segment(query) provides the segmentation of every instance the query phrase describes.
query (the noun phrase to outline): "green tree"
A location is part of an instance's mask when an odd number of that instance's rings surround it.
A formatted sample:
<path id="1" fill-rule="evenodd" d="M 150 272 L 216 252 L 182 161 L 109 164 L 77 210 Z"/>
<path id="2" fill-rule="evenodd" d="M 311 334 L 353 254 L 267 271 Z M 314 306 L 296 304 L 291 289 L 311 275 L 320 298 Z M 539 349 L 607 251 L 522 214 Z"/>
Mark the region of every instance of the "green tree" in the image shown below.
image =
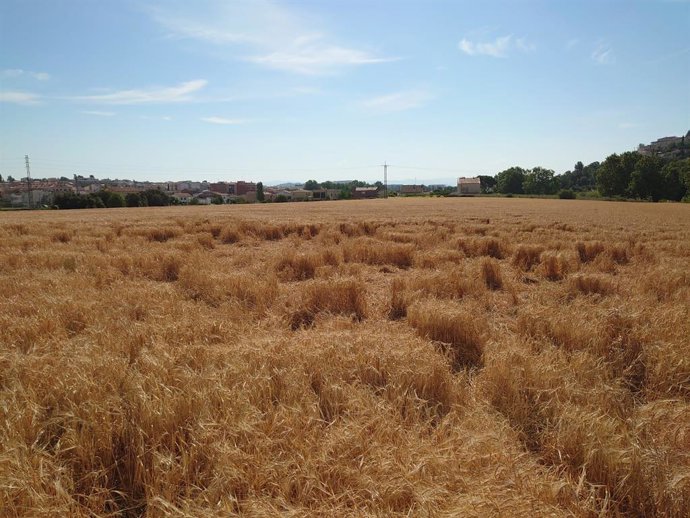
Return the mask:
<path id="1" fill-rule="evenodd" d="M 263 184 L 262 182 L 258 182 L 256 185 L 256 197 L 257 201 L 261 202 L 265 202 L 265 197 L 264 193 Z"/>
<path id="2" fill-rule="evenodd" d="M 585 167 L 582 162 L 578 161 L 575 165 L 572 171 L 567 171 L 557 177 L 561 189 L 581 191 L 585 191 L 594 190 L 596 187 L 596 181 L 595 174 L 596 170 L 599 166 L 599 162 L 594 162 Z"/>
<path id="3" fill-rule="evenodd" d="M 0 183 L 3 183 L 3 177 L 0 173 Z"/>
<path id="4" fill-rule="evenodd" d="M 7 182 L 15 182 L 15 179 L 12 177 L 14 176 L 8 175 L 7 180 Z"/>
<path id="5" fill-rule="evenodd" d="M 558 181 L 553 170 L 547 169 L 540 167 L 536 167 L 524 174 L 523 189 L 526 194 L 538 194 L 536 195 L 555 194 L 558 189 Z"/>
<path id="6" fill-rule="evenodd" d="M 125 202 L 127 207 L 139 207 L 144 206 L 144 201 L 138 192 L 131 192 L 126 194 L 125 198 Z"/>
<path id="7" fill-rule="evenodd" d="M 95 194 L 95 196 L 99 197 L 102 201 L 105 207 L 112 208 L 117 208 L 125 206 L 125 201 L 123 197 L 120 193 L 114 193 L 110 191 L 106 190 L 102 190 Z"/>
<path id="8" fill-rule="evenodd" d="M 627 152 L 620 155 L 615 154 L 608 156 L 598 169 L 596 175 L 596 182 L 597 188 L 603 196 L 624 196 L 629 195 L 630 180 L 635 166 L 641 155 L 635 152 Z"/>
<path id="9" fill-rule="evenodd" d="M 170 197 L 164 192 L 157 189 L 149 189 L 139 194 L 146 200 L 146 206 L 167 206 L 171 204 Z"/>
<path id="10" fill-rule="evenodd" d="M 223 198 L 219 195 L 214 195 L 211 199 L 211 203 L 217 205 L 222 205 L 223 203 Z"/>
<path id="11" fill-rule="evenodd" d="M 304 189 L 308 190 L 312 190 L 312 191 L 317 189 L 320 187 L 318 182 L 315 180 L 308 180 L 304 185 Z"/>
<path id="12" fill-rule="evenodd" d="M 682 160 L 676 160 L 669 163 L 664 166 L 661 172 L 661 176 L 663 180 L 663 198 L 675 201 L 679 201 L 685 198 L 690 192 L 690 157 Z"/>
<path id="13" fill-rule="evenodd" d="M 642 199 L 652 199 L 652 201 L 658 201 L 661 197 L 664 191 L 663 178 L 661 172 L 664 164 L 662 159 L 652 155 L 643 156 L 637 161 L 631 174 L 630 181 L 628 188 L 628 193 L 634 197 Z"/>
<path id="14" fill-rule="evenodd" d="M 520 167 L 512 167 L 499 173 L 496 177 L 496 188 L 498 192 L 505 194 L 523 194 L 523 183 L 526 171 Z"/>
<path id="15" fill-rule="evenodd" d="M 495 177 L 486 175 L 479 175 L 481 192 L 485 194 L 493 192 L 496 186 L 497 181 Z"/>
<path id="16" fill-rule="evenodd" d="M 55 196 L 54 201 L 54 205 L 61 209 L 73 209 L 96 208 L 104 208 L 105 206 L 101 197 L 95 194 L 81 195 L 74 193 L 63 193 Z"/>

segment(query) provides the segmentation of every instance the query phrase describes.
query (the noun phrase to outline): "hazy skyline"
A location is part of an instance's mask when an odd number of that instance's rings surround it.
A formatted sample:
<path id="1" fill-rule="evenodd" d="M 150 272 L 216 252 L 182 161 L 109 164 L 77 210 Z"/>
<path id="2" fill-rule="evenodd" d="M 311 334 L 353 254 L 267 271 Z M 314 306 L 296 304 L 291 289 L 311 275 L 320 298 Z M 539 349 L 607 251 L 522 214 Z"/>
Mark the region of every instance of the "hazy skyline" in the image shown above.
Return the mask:
<path id="1" fill-rule="evenodd" d="M 34 177 L 86 174 L 142 180 L 260 180 L 266 182 L 357 178 L 372 181 L 382 178 L 382 162 L 391 163 L 389 182 L 415 179 L 422 184 L 465 175 L 494 174 L 510 166 L 543 166 L 562 173 L 579 160 L 588 163 L 664 136 L 684 134 L 690 127 L 690 3 L 682 1 L 509 1 L 499 2 L 427 1 L 177 1 L 60 1 L 4 0 L 0 6 L 0 175 L 24 176 L 23 155 L 30 154 Z"/>

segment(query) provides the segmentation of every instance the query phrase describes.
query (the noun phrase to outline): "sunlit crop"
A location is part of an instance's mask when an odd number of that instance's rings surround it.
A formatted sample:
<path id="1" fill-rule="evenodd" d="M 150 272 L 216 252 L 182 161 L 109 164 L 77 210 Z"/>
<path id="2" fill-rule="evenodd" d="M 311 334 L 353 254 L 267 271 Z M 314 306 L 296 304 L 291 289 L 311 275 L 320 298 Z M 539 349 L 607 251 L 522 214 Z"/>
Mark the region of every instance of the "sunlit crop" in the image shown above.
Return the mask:
<path id="1" fill-rule="evenodd" d="M 689 516 L 690 507 L 690 208 L 686 205 L 543 200 L 541 199 L 405 199 L 290 204 L 0 213 L 0 513 L 4 516 L 597 516 Z"/>

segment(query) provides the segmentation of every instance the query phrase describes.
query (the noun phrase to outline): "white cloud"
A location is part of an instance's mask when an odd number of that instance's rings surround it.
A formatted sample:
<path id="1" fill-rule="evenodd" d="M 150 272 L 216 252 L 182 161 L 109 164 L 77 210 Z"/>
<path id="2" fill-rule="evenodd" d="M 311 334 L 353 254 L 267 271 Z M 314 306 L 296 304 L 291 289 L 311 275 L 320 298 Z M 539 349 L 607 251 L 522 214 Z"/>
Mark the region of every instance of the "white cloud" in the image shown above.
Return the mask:
<path id="1" fill-rule="evenodd" d="M 143 89 L 124 90 L 103 94 L 72 97 L 73 100 L 116 105 L 157 103 L 172 103 L 189 102 L 194 100 L 192 94 L 204 88 L 207 84 L 206 80 L 199 79 L 182 83 L 178 85 L 169 87 L 158 87 Z"/>
<path id="2" fill-rule="evenodd" d="M 427 92 L 422 90 L 408 90 L 389 94 L 372 98 L 362 102 L 361 106 L 369 110 L 388 113 L 404 111 L 422 106 L 434 97 Z"/>
<path id="3" fill-rule="evenodd" d="M 515 44 L 517 49 L 523 52 L 531 52 L 535 50 L 536 50 L 536 45 L 527 41 L 525 38 L 520 38 L 516 39 Z"/>
<path id="4" fill-rule="evenodd" d="M 2 75 L 5 77 L 18 77 L 24 74 L 24 70 L 20 69 L 6 69 L 2 71 Z"/>
<path id="5" fill-rule="evenodd" d="M 604 43 L 599 43 L 596 48 L 592 51 L 591 57 L 597 64 L 604 65 L 611 64 L 615 62 L 615 56 L 610 46 Z"/>
<path id="6" fill-rule="evenodd" d="M 226 2 L 212 1 L 199 8 L 198 3 L 176 2 L 167 2 L 151 9 L 153 19 L 166 29 L 170 37 L 190 39 L 233 49 L 233 57 L 265 67 L 294 73 L 312 75 L 331 74 L 344 68 L 392 61 L 397 58 L 383 57 L 368 50 L 357 48 L 337 42 L 332 37 L 314 29 L 314 23 L 296 11 L 267 0 Z"/>
<path id="7" fill-rule="evenodd" d="M 222 125 L 239 125 L 248 122 L 247 120 L 243 119 L 231 119 L 215 116 L 210 116 L 208 117 L 203 117 L 199 120 L 201 120 L 208 123 Z"/>
<path id="8" fill-rule="evenodd" d="M 530 52 L 535 50 L 536 46 L 528 41 L 524 38 L 513 39 L 512 35 L 497 37 L 494 41 L 488 42 L 474 42 L 465 38 L 460 41 L 458 46 L 461 51 L 470 56 L 483 55 L 499 58 L 506 58 L 512 50 L 517 50 L 521 52 Z"/>
<path id="9" fill-rule="evenodd" d="M 39 95 L 27 92 L 15 91 L 0 91 L 0 102 L 10 103 L 24 105 L 34 105 L 40 103 L 40 97 Z"/>
<path id="10" fill-rule="evenodd" d="M 247 61 L 266 66 L 271 68 L 309 75 L 317 75 L 330 73 L 341 67 L 381 63 L 393 61 L 397 58 L 387 58 L 377 57 L 365 51 L 328 44 L 318 39 L 297 38 L 293 44 L 283 49 L 261 55 L 248 57 Z"/>
<path id="11" fill-rule="evenodd" d="M 29 76 L 40 81 L 45 81 L 51 78 L 50 74 L 43 72 L 36 72 L 28 71 L 21 69 L 6 69 L 2 71 L 2 76 L 10 78 L 15 78 L 23 76 Z"/>
<path id="12" fill-rule="evenodd" d="M 111 117 L 116 115 L 115 112 L 101 111 L 82 111 L 81 113 L 83 114 L 95 116 L 106 117 Z"/>
<path id="13" fill-rule="evenodd" d="M 153 120 L 172 121 L 174 117 L 168 116 L 158 116 L 140 115 L 139 118 L 143 120 Z"/>

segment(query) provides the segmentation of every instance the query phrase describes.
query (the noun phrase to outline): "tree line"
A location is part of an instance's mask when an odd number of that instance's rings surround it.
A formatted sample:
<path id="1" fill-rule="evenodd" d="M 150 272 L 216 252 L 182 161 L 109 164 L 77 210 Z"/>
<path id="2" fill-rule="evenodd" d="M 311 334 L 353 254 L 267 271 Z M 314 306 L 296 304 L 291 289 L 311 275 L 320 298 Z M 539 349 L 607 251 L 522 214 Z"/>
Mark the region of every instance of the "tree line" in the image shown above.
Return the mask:
<path id="1" fill-rule="evenodd" d="M 516 166 L 502 171 L 495 176 L 480 176 L 482 192 L 487 193 L 495 192 L 503 194 L 550 195 L 558 194 L 562 197 L 575 197 L 576 192 L 593 192 L 605 197 L 615 197 L 655 201 L 663 200 L 680 201 L 690 197 L 690 151 L 685 147 L 684 152 L 671 159 L 653 154 L 643 154 L 636 152 L 628 152 L 608 156 L 603 163 L 594 162 L 586 166 L 581 162 L 576 163 L 572 171 L 568 171 L 561 175 L 556 175 L 553 170 L 537 167 L 530 169 L 524 169 Z"/>
<path id="2" fill-rule="evenodd" d="M 150 189 L 145 191 L 128 193 L 124 195 L 106 190 L 87 194 L 80 194 L 69 192 L 57 194 L 54 199 L 53 205 L 60 209 L 106 208 L 131 207 L 160 206 L 166 206 L 176 204 L 176 200 L 165 193 L 156 189 Z"/>

